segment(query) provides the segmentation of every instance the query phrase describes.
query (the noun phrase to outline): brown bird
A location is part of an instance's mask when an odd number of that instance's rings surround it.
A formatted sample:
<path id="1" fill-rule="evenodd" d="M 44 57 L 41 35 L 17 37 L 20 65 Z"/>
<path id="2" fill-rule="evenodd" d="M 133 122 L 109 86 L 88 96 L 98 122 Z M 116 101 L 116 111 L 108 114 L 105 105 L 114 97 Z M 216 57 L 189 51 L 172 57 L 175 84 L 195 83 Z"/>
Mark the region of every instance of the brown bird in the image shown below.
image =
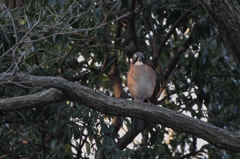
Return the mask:
<path id="1" fill-rule="evenodd" d="M 130 69 L 128 73 L 127 82 L 129 91 L 131 96 L 134 100 L 144 102 L 144 100 L 150 98 L 152 95 L 155 87 L 156 81 L 156 75 L 154 70 L 149 66 L 144 63 L 144 57 L 143 53 L 139 52 L 136 52 L 133 56 L 131 66 L 130 64 Z M 144 121 L 140 119 L 136 118 L 132 118 L 132 129 L 134 133 L 138 133 L 142 131 L 144 128 Z"/>

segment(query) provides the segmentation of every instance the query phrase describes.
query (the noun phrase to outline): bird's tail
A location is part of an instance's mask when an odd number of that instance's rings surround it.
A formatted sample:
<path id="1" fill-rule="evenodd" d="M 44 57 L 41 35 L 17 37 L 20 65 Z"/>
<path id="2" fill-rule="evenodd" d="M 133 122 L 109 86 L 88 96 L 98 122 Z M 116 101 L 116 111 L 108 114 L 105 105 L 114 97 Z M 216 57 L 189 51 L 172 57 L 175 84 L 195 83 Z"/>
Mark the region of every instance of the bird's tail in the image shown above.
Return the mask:
<path id="1" fill-rule="evenodd" d="M 145 124 L 144 126 L 144 121 L 140 119 L 136 118 L 131 117 L 133 118 L 131 118 L 132 122 L 132 132 L 134 133 L 138 133 L 144 130 Z"/>

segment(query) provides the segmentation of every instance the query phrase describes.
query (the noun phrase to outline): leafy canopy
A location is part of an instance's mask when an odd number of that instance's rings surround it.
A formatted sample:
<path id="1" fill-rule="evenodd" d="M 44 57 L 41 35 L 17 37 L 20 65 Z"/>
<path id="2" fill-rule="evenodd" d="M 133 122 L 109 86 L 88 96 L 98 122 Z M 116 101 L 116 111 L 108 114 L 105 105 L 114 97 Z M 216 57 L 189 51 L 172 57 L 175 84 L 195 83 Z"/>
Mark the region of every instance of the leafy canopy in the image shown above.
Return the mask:
<path id="1" fill-rule="evenodd" d="M 172 0 L 168 1 L 140 0 L 120 0 L 116 1 L 94 0 L 47 0 L 37 1 L 28 0 L 16 8 L 10 5 L 11 1 L 1 4 L 0 53 L 0 72 L 22 72 L 42 76 L 60 76 L 70 81 L 76 82 L 111 96 L 130 98 L 129 94 L 126 88 L 126 78 L 130 60 L 135 51 L 141 51 L 145 54 L 148 64 L 154 68 L 158 76 L 156 89 L 152 102 L 167 108 L 180 112 L 187 113 L 194 118 L 203 119 L 219 127 L 236 132 L 239 128 L 239 110 L 240 100 L 238 91 L 239 81 L 239 72 L 233 58 L 224 44 L 216 28 L 196 0 Z M 201 158 L 227 158 L 236 157 L 236 153 L 217 149 L 210 144 L 206 144 L 201 147 L 197 147 L 198 141 L 196 137 L 182 132 L 171 131 L 163 126 L 151 123 L 143 133 L 141 144 L 135 144 L 134 149 L 127 147 L 122 151 L 117 148 L 115 143 L 120 134 L 116 132 L 107 115 L 97 112 L 77 103 L 66 101 L 36 108 L 6 112 L 1 112 L 0 144 L 0 156 L 6 155 L 7 158 L 19 157 L 34 158 L 92 158 L 98 150 L 104 149 L 107 156 L 114 158 L 183 158 L 189 154 Z M 1 98 L 7 98 L 36 93 L 43 89 L 1 84 L 0 89 Z M 124 116 L 123 121 L 126 131 L 130 126 L 130 119 Z M 117 77 L 124 89 L 115 91 Z M 161 100 L 157 99 L 161 93 Z M 164 139 L 168 133 L 169 137 Z M 121 94 L 117 96 L 117 92 Z"/>

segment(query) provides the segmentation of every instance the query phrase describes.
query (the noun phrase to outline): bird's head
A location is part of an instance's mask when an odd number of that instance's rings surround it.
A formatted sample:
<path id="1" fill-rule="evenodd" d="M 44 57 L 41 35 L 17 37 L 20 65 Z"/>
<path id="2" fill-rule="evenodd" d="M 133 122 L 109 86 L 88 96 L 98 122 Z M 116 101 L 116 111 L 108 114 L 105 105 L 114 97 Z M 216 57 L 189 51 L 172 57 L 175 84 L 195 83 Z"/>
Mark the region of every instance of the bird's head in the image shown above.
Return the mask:
<path id="1" fill-rule="evenodd" d="M 143 53 L 139 52 L 136 52 L 133 56 L 132 63 L 134 64 L 138 63 L 142 63 L 143 65 L 144 61 L 144 57 Z"/>

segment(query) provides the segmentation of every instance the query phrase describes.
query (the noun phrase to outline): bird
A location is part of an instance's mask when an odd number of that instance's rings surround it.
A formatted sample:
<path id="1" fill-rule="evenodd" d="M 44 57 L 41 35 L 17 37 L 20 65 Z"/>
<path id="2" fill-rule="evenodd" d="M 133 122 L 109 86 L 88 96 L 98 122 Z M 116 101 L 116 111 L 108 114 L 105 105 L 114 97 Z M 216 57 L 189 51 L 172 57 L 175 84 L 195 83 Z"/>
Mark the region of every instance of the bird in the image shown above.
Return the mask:
<path id="1" fill-rule="evenodd" d="M 131 97 L 136 101 L 144 102 L 144 100 L 149 99 L 152 95 L 153 94 L 156 83 L 156 74 L 154 70 L 144 62 L 144 54 L 140 52 L 136 52 L 133 56 L 132 61 L 130 65 L 130 67 L 127 78 L 127 84 Z M 144 121 L 140 119 L 132 117 L 134 118 L 130 119 L 132 120 L 132 132 L 134 133 L 138 133 L 144 130 L 145 126 Z"/>

